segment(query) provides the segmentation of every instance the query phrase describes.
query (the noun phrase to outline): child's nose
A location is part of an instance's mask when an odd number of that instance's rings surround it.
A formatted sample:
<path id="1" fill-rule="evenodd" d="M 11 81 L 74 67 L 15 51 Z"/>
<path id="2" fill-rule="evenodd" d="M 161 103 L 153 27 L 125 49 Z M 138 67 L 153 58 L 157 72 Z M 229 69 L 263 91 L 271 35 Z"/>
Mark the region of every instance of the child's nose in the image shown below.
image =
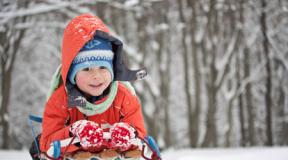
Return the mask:
<path id="1" fill-rule="evenodd" d="M 91 74 L 92 72 L 92 77 L 94 78 L 98 78 L 100 75 L 99 69 L 97 68 L 93 68 Z"/>

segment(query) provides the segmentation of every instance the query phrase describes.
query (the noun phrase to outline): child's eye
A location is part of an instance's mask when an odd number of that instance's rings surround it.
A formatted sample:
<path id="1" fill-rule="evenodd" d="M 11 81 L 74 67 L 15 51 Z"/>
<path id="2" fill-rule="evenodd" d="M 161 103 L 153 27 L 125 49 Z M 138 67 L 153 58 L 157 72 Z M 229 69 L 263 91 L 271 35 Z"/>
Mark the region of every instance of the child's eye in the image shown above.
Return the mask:
<path id="1" fill-rule="evenodd" d="M 84 68 L 83 67 L 82 71 L 89 71 L 91 69 L 88 67 Z"/>
<path id="2" fill-rule="evenodd" d="M 106 69 L 106 67 L 102 66 L 100 66 L 100 69 Z"/>

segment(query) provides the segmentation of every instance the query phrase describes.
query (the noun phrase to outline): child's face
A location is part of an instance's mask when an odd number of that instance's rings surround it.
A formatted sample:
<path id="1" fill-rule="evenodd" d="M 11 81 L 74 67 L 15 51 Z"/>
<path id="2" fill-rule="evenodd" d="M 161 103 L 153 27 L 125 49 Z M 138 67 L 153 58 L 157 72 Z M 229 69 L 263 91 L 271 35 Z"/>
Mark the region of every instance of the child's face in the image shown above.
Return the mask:
<path id="1" fill-rule="evenodd" d="M 104 90 L 108 87 L 112 80 L 111 78 L 112 78 L 110 73 L 109 70 L 104 67 L 94 67 L 92 68 L 85 68 L 82 70 L 78 72 L 77 72 L 75 80 L 77 85 L 80 90 L 91 96 L 98 96 L 102 94 Z"/>

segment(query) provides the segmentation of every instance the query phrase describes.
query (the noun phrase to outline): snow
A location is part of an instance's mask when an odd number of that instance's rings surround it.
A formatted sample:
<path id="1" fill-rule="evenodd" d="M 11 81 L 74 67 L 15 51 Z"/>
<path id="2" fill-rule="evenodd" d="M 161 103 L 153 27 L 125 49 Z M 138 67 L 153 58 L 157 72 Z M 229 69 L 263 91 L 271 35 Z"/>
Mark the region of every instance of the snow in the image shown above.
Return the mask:
<path id="1" fill-rule="evenodd" d="M 13 18 L 20 17 L 28 15 L 35 15 L 47 12 L 52 12 L 56 10 L 62 9 L 67 7 L 71 7 L 80 5 L 92 3 L 84 0 L 85 1 L 80 1 L 72 3 L 68 2 L 58 2 L 50 5 L 44 4 L 33 5 L 32 7 L 25 9 L 18 9 L 15 11 L 16 10 L 5 12 L 1 12 L 0 14 L 0 18 L 5 18 L 9 19 Z M 5 24 L 3 23 L 7 21 L 0 21 L 0 24 Z"/>
<path id="2" fill-rule="evenodd" d="M 28 150 L 18 151 L 10 150 L 8 151 L 0 150 L 0 155 L 1 159 L 6 160 L 31 160 L 29 153 L 29 151 Z"/>
<path id="3" fill-rule="evenodd" d="M 288 158 L 288 147 L 284 147 L 282 148 L 252 148 L 224 149 L 189 149 L 177 151 L 173 150 L 164 152 L 163 155 L 163 160 L 216 160 L 256 160 L 260 158 L 262 159 L 260 160 L 287 160 Z"/>
<path id="4" fill-rule="evenodd" d="M 226 149 L 192 149 L 172 150 L 164 151 L 162 154 L 162 159 L 165 160 L 257 160 L 257 158 L 260 160 L 287 160 L 288 154 L 288 147 L 274 147 L 272 148 L 248 148 Z M 1 159 L 10 160 L 29 160 L 31 159 L 28 151 L 27 150 L 19 151 L 8 151 L 0 150 L 0 155 Z"/>

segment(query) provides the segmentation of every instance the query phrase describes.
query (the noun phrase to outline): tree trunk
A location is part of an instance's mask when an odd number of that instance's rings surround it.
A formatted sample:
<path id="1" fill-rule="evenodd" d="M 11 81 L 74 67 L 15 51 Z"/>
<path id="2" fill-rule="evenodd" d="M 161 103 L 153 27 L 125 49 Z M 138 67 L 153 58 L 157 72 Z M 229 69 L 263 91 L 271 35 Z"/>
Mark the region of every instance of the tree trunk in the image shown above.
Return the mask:
<path id="1" fill-rule="evenodd" d="M 11 68 L 7 70 L 5 70 L 5 63 L 2 62 L 2 66 L 3 71 L 2 75 L 3 75 L 2 79 L 2 83 L 1 87 L 2 91 L 1 90 L 2 96 L 1 107 L 0 112 L 0 116 L 2 131 L 2 143 L 3 141 L 1 148 L 4 149 L 9 149 L 9 139 L 10 141 L 9 134 L 9 124 L 8 119 L 9 121 L 9 116 L 8 109 L 10 96 L 11 80 Z"/>
<path id="2" fill-rule="evenodd" d="M 190 133 L 189 134 L 189 138 L 191 139 L 191 143 L 190 146 L 193 147 L 197 147 L 199 134 L 199 120 L 201 104 L 201 97 L 200 99 L 201 93 L 201 84 L 200 82 L 202 81 L 201 76 L 199 69 L 200 68 L 199 63 L 198 53 L 197 51 L 198 45 L 196 41 L 197 19 L 196 21 L 196 16 L 197 18 L 196 9 L 196 2 L 194 1 L 188 1 L 188 5 L 192 8 L 191 25 L 190 30 L 191 28 L 191 36 L 192 56 L 192 60 L 193 70 L 194 74 L 193 75 L 195 91 L 195 100 L 194 111 L 191 116 L 192 116 L 191 126 L 192 128 Z"/>
<path id="3" fill-rule="evenodd" d="M 159 54 L 161 51 L 161 61 L 160 59 L 161 64 L 159 65 L 163 65 L 166 67 L 162 68 L 163 67 L 159 66 L 160 71 L 160 75 L 162 83 L 161 82 L 160 89 L 162 94 L 162 105 L 164 108 L 164 136 L 165 146 L 168 148 L 172 146 L 172 137 L 170 123 L 170 107 L 169 105 L 171 104 L 169 100 L 170 100 L 170 83 L 169 83 L 171 79 L 170 77 L 171 63 L 171 54 L 172 54 L 169 47 L 171 43 L 170 44 L 170 40 L 166 45 L 165 47 L 165 42 L 167 43 L 168 36 L 165 36 L 166 31 L 162 31 L 159 36 L 161 36 L 158 38 L 161 38 L 160 42 L 160 49 Z M 166 12 L 169 8 L 169 4 L 163 4 L 165 5 L 164 10 L 159 9 L 161 12 L 161 17 L 163 17 L 163 20 L 161 20 L 161 23 L 168 24 L 169 22 L 168 23 L 169 16 L 168 18 Z"/>
<path id="4" fill-rule="evenodd" d="M 1 86 L 2 99 L 0 109 L 0 120 L 1 120 L 0 124 L 2 127 L 2 149 L 9 149 L 10 140 L 9 129 L 9 114 L 8 110 L 10 97 L 10 91 L 11 87 L 12 75 L 14 64 L 20 45 L 22 39 L 25 33 L 25 29 L 19 30 L 21 31 L 15 31 L 13 27 L 10 32 L 6 31 L 7 32 L 0 32 L 0 37 L 1 37 L 0 41 L 3 46 L 3 53 L 1 53 L 1 65 L 2 69 Z M 21 17 L 23 18 L 17 18 L 10 23 L 23 23 L 26 21 L 26 17 Z M 19 2 L 19 8 L 24 7 L 26 6 L 25 2 Z M 11 37 L 14 37 L 15 39 L 14 41 L 10 41 Z M 9 33 L 11 32 L 15 32 L 17 33 L 10 35 Z M 9 24 L 7 25 L 11 25 L 13 24 Z"/>
<path id="5" fill-rule="evenodd" d="M 241 136 L 240 143 L 241 146 L 246 146 L 247 138 L 245 130 L 245 123 L 244 112 L 243 99 L 243 95 L 241 95 L 243 94 L 239 95 L 238 102 L 239 106 L 239 110 L 238 114 L 239 112 L 240 133 Z M 240 86 L 238 82 L 238 87 Z M 238 79 L 240 80 L 241 79 L 237 78 Z"/>
<path id="6" fill-rule="evenodd" d="M 188 25 L 185 19 L 184 14 L 184 9 L 183 0 L 181 0 L 179 3 L 179 10 L 180 22 L 184 24 L 185 24 L 185 26 L 182 31 L 182 36 L 181 43 L 183 46 L 182 56 L 183 60 L 184 68 L 184 89 L 187 107 L 188 113 L 187 111 L 188 123 L 188 128 L 189 142 L 189 146 L 192 147 L 193 147 L 193 143 L 195 143 L 193 140 L 193 136 L 194 129 L 192 125 L 194 120 L 192 108 L 193 108 L 192 104 L 190 88 L 191 88 L 189 70 L 189 58 L 188 47 L 186 43 L 187 29 Z"/>
<path id="7" fill-rule="evenodd" d="M 215 67 L 215 54 L 212 55 L 212 62 L 210 65 L 210 75 L 207 88 L 208 98 L 208 108 L 206 124 L 206 132 L 204 138 L 204 142 L 202 143 L 202 147 L 216 147 L 217 145 L 217 139 L 216 120 L 215 116 L 216 112 L 216 105 L 217 107 L 216 98 L 216 86 L 214 85 L 216 78 L 216 73 L 217 71 Z"/>
<path id="8" fill-rule="evenodd" d="M 255 145 L 255 113 L 254 108 L 252 104 L 252 98 L 253 98 L 251 89 L 252 87 L 250 83 L 249 82 L 246 86 L 245 91 L 246 89 L 245 95 L 247 108 L 248 116 L 248 135 L 249 143 L 251 146 Z M 244 63 L 244 79 L 248 78 L 250 75 L 250 57 L 249 50 L 246 48 L 245 47 L 244 54 L 244 59 L 243 57 Z"/>
<path id="9" fill-rule="evenodd" d="M 228 123 L 229 123 L 227 132 L 226 133 L 226 137 L 225 135 L 226 140 L 225 147 L 230 147 L 231 145 L 231 144 L 230 140 L 233 127 L 233 99 L 231 99 L 228 104 L 228 112 L 227 110 Z"/>
<path id="10" fill-rule="evenodd" d="M 216 1 L 211 0 L 210 3 L 208 17 L 208 25 L 207 23 L 208 30 L 208 34 L 209 38 L 207 41 L 212 45 L 210 50 L 206 53 L 210 53 L 209 52 L 211 53 L 205 57 L 209 59 L 211 55 L 211 60 L 207 60 L 207 64 L 209 69 L 209 73 L 207 83 L 208 103 L 208 109 L 206 117 L 206 131 L 204 136 L 204 140 L 202 144 L 202 147 L 216 147 L 218 142 L 217 141 L 217 135 L 216 120 L 215 116 L 217 109 L 217 102 L 216 98 L 217 88 L 218 88 L 215 84 L 216 79 L 217 75 L 217 70 L 215 65 L 216 61 L 216 45 L 214 41 L 217 35 L 216 35 L 219 30 L 218 31 L 217 21 L 218 17 L 217 16 L 217 12 L 215 9 Z"/>
<path id="11" fill-rule="evenodd" d="M 168 53 L 167 57 L 168 59 L 166 65 L 166 70 L 164 71 L 160 71 L 160 76 L 162 77 L 161 81 L 162 81 L 160 88 L 162 95 L 162 100 L 161 105 L 164 109 L 164 136 L 165 146 L 168 148 L 172 145 L 171 134 L 169 110 L 169 97 L 170 91 L 169 87 L 170 77 L 169 71 L 170 73 L 170 67 L 171 57 L 169 53 Z"/>
<path id="12" fill-rule="evenodd" d="M 0 123 L 2 127 L 2 149 L 9 149 L 10 140 L 9 131 L 9 114 L 8 109 L 9 105 L 10 93 L 12 77 L 12 73 L 14 65 L 15 60 L 20 46 L 20 43 L 22 39 L 25 32 L 25 30 L 21 30 L 20 32 L 19 30 L 19 35 L 13 44 L 9 44 L 5 45 L 8 47 L 4 47 L 4 52 L 7 57 L 5 59 L 4 54 L 2 54 L 1 61 L 2 73 L 1 88 L 2 98 L 0 112 L 0 118 L 1 122 Z M 10 43 L 7 39 L 11 39 L 10 38 L 6 33 L 9 33 L 8 32 L 4 33 L 0 33 L 1 37 L 1 44 Z M 4 41 L 6 37 L 6 42 L 4 42 Z"/>
<path id="13" fill-rule="evenodd" d="M 260 16 L 261 29 L 263 37 L 262 45 L 263 47 L 264 56 L 266 61 L 266 65 L 265 67 L 267 76 L 266 81 L 266 91 L 265 95 L 266 109 L 266 132 L 267 140 L 265 144 L 268 146 L 272 146 L 273 144 L 273 140 L 272 121 L 272 88 L 272 82 L 271 63 L 269 49 L 269 43 L 267 35 L 266 15 L 266 1 L 264 0 L 261 1 L 262 10 L 261 17 Z"/>
<path id="14" fill-rule="evenodd" d="M 155 36 L 157 43 L 158 45 L 159 43 L 159 49 L 155 52 L 157 53 L 156 60 L 159 63 L 156 63 L 159 74 L 160 82 L 160 90 L 161 96 L 157 97 L 158 98 L 154 100 L 157 102 L 156 105 L 161 107 L 161 112 L 162 114 L 162 108 L 164 113 L 164 118 L 163 123 L 164 131 L 163 138 L 164 136 L 165 147 L 170 147 L 172 143 L 171 138 L 170 120 L 169 111 L 169 96 L 170 92 L 169 88 L 170 76 L 169 72 L 170 70 L 170 60 L 171 58 L 170 53 L 166 53 L 167 38 L 164 30 L 160 30 L 162 31 L 157 32 Z M 167 24 L 168 22 L 166 15 L 167 16 L 166 12 L 165 12 L 168 6 L 167 6 L 163 9 L 164 6 L 159 7 L 161 8 L 156 8 L 156 10 L 154 14 L 161 15 L 154 19 L 158 22 Z"/>

